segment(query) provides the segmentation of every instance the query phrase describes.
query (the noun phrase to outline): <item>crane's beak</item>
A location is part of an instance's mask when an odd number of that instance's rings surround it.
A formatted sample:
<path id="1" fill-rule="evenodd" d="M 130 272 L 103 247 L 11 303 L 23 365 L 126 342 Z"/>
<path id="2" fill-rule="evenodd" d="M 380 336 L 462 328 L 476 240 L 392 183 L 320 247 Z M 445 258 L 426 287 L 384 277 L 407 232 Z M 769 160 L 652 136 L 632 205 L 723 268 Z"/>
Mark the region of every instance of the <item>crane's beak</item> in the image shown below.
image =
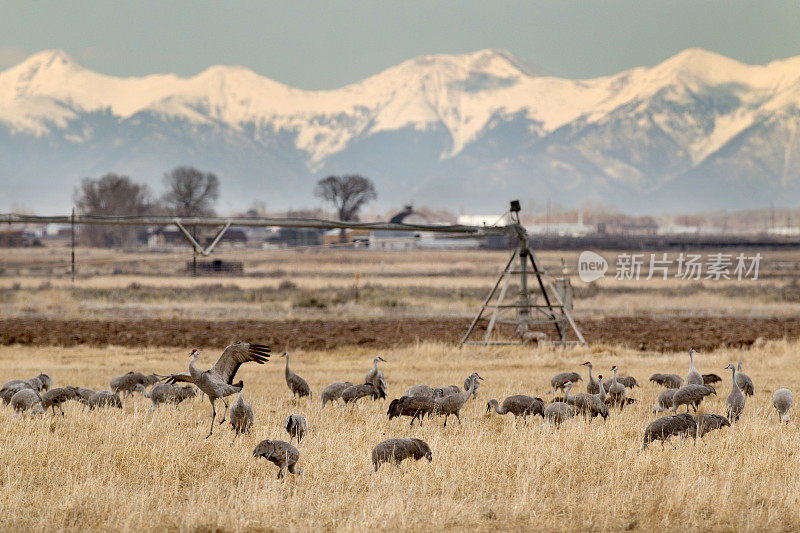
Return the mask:
<path id="1" fill-rule="evenodd" d="M 383 362 L 386 362 L 386 360 L 379 356 L 378 359 Z"/>

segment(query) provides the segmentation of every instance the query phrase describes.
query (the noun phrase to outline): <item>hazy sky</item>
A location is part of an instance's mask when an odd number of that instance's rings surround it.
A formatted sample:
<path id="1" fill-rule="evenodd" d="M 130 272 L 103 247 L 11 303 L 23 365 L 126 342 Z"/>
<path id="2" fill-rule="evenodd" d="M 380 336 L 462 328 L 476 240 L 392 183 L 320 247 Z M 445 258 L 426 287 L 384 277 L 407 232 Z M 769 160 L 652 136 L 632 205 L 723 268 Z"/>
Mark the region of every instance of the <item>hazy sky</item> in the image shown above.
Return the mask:
<path id="1" fill-rule="evenodd" d="M 800 3 L 793 1 L 606 1 L 595 0 L 542 2 L 466 1 L 455 2 L 382 0 L 360 1 L 195 2 L 186 0 L 118 2 L 6 1 L 0 1 L 0 69 L 13 65 L 35 51 L 60 47 L 89 69 L 113 75 L 141 75 L 165 71 L 191 76 L 214 64 L 240 64 L 271 78 L 299 88 L 334 88 L 354 82 L 411 57 L 429 53 L 463 53 L 485 48 L 502 48 L 552 74 L 572 78 L 596 77 L 636 66 L 653 65 L 683 49 L 696 46 L 750 63 L 759 63 L 800 54 Z"/>

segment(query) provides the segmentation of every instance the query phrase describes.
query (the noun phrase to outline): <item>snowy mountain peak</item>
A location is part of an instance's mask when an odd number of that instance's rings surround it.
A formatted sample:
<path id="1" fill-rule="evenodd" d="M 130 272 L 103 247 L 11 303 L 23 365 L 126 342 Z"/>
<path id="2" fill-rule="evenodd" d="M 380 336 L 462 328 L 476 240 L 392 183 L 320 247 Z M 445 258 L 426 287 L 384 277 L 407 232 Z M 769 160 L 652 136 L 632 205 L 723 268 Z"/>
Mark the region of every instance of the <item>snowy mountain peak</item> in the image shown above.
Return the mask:
<path id="1" fill-rule="evenodd" d="M 463 54 L 432 54 L 410 59 L 361 81 L 338 89 L 314 91 L 294 89 L 240 66 L 214 66 L 186 79 L 169 73 L 120 79 L 86 70 L 60 50 L 44 50 L 0 74 L 0 160 L 12 162 L 0 169 L 0 201 L 13 180 L 69 172 L 71 177 L 94 175 L 111 170 L 157 176 L 171 165 L 190 163 L 259 180 L 268 175 L 309 177 L 319 172 L 359 172 L 384 178 L 383 191 L 399 186 L 402 196 L 460 192 L 483 199 L 489 179 L 496 194 L 539 197 L 571 187 L 574 199 L 635 198 L 644 191 L 679 185 L 690 176 L 745 176 L 744 181 L 771 171 L 782 188 L 800 174 L 800 138 L 796 118 L 800 112 L 800 58 L 783 59 L 764 65 L 748 65 L 702 49 L 688 49 L 653 67 L 642 67 L 595 79 L 573 80 L 547 76 L 504 50 L 489 49 Z M 277 188 L 271 193 L 290 195 L 296 188 Z M 461 186 L 460 180 L 474 179 L 471 188 Z"/>
<path id="2" fill-rule="evenodd" d="M 26 70 L 35 69 L 33 70 L 58 68 L 62 69 L 69 68 L 81 68 L 67 53 L 59 49 L 44 50 L 32 55 L 15 67 Z"/>
<path id="3" fill-rule="evenodd" d="M 684 76 L 689 76 L 712 83 L 724 83 L 728 81 L 746 81 L 748 74 L 754 67 L 719 54 L 698 48 L 690 48 L 670 57 L 655 68 L 656 71 L 677 77 Z"/>

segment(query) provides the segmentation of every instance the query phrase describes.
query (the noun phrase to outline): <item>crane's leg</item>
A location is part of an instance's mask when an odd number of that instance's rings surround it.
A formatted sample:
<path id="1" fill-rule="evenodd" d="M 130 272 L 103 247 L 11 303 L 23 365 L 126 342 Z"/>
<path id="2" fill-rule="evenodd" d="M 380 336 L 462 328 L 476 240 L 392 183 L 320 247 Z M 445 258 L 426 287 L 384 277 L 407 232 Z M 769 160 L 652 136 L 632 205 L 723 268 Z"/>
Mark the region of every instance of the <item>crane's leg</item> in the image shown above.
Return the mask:
<path id="1" fill-rule="evenodd" d="M 229 407 L 225 398 L 221 398 L 225 406 L 223 417 L 220 423 L 219 422 L 220 425 L 225 422 L 228 409 L 228 407 Z"/>
<path id="2" fill-rule="evenodd" d="M 206 438 L 208 438 L 212 435 L 213 431 L 213 426 L 216 414 L 215 403 L 215 399 L 209 396 L 209 401 L 211 402 L 212 408 L 212 412 L 211 427 L 210 432 L 207 436 Z"/>
<path id="3" fill-rule="evenodd" d="M 449 416 L 449 414 L 446 414 L 445 417 L 444 423 L 443 427 L 446 427 L 446 423 Z"/>
<path id="4" fill-rule="evenodd" d="M 285 464 L 282 464 L 279 469 L 277 476 L 278 479 L 281 479 L 283 476 L 283 471 L 285 467 Z"/>

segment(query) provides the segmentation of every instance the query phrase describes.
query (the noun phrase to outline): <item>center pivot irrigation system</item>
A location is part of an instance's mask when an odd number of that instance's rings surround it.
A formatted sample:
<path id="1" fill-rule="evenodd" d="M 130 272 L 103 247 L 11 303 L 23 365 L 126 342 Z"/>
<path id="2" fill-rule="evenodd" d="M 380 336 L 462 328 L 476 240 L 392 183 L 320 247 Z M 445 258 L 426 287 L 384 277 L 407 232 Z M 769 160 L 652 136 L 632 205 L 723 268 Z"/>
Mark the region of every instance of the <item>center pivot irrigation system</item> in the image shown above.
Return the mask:
<path id="1" fill-rule="evenodd" d="M 529 246 L 527 233 L 519 219 L 520 203 L 515 200 L 510 203 L 511 224 L 500 226 L 433 225 L 395 223 L 350 222 L 316 219 L 288 218 L 250 218 L 139 216 L 105 216 L 81 215 L 57 216 L 40 216 L 9 214 L 0 214 L 0 223 L 15 224 L 70 224 L 72 228 L 72 254 L 73 276 L 75 259 L 74 252 L 76 225 L 99 225 L 176 226 L 193 248 L 195 255 L 209 256 L 229 227 L 280 227 L 338 229 L 357 229 L 412 232 L 416 231 L 477 236 L 504 235 L 517 241 L 517 245 L 506 265 L 459 344 L 493 345 L 514 344 L 525 344 L 531 341 L 547 341 L 549 337 L 540 330 L 542 326 L 552 325 L 557 335 L 551 342 L 564 346 L 568 344 L 587 345 L 561 295 L 534 252 Z M 217 233 L 206 247 L 202 247 L 186 228 L 194 226 L 219 227 Z M 497 324 L 513 325 L 517 340 L 493 340 L 492 334 Z M 517 299 L 506 298 L 510 282 L 515 276 L 518 281 Z M 472 338 L 481 319 L 488 319 L 488 324 L 482 338 Z M 529 279 L 537 281 L 533 291 L 529 287 Z"/>

